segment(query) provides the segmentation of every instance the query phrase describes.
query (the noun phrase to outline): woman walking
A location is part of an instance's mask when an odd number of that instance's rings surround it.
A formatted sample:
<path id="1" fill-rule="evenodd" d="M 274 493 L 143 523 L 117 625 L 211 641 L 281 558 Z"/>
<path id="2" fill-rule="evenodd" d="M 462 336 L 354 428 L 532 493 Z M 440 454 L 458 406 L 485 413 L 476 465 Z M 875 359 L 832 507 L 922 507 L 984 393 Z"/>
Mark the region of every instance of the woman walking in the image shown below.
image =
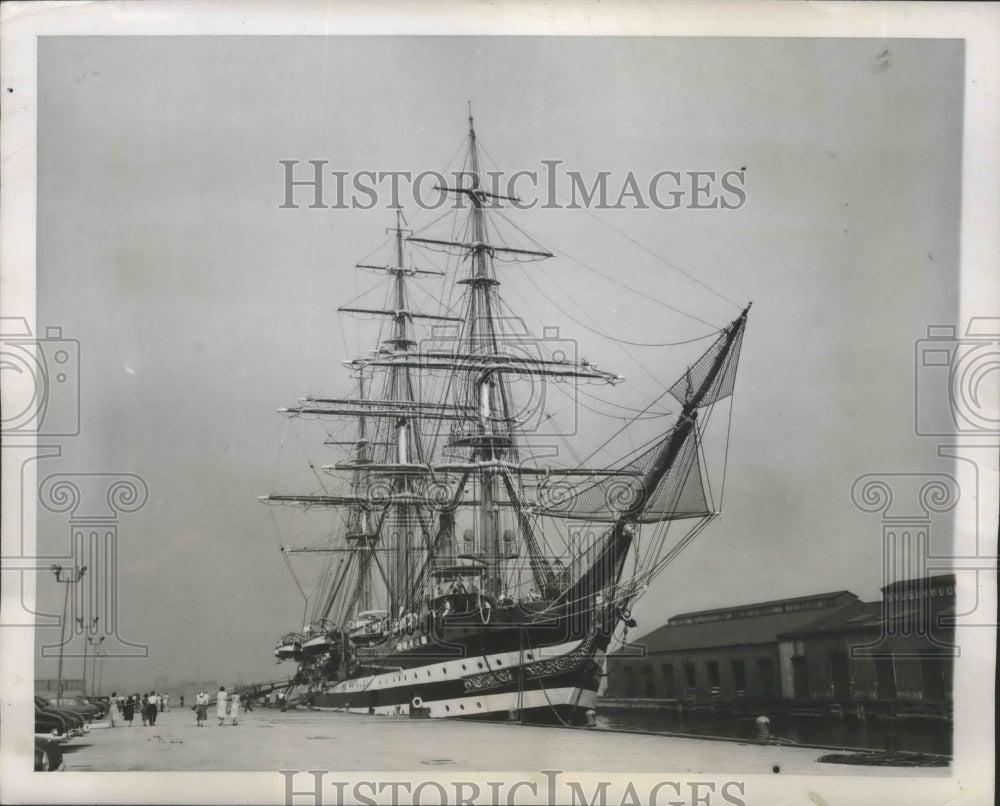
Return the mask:
<path id="1" fill-rule="evenodd" d="M 225 688 L 224 686 L 219 689 L 217 696 L 217 709 L 218 725 L 222 727 L 226 714 L 227 696 Z"/>
<path id="2" fill-rule="evenodd" d="M 126 720 L 131 728 L 132 722 L 134 718 L 135 706 L 135 702 L 132 696 L 129 696 L 125 701 L 123 707 L 123 718 L 125 722 Z"/>
<path id="3" fill-rule="evenodd" d="M 199 691 L 196 697 L 196 706 L 197 726 L 200 727 L 207 721 L 207 713 L 209 701 L 209 697 L 206 691 Z"/>
<path id="4" fill-rule="evenodd" d="M 232 719 L 232 725 L 238 725 L 238 718 L 240 707 L 240 695 L 237 693 L 233 693 L 230 698 L 230 715 Z"/>

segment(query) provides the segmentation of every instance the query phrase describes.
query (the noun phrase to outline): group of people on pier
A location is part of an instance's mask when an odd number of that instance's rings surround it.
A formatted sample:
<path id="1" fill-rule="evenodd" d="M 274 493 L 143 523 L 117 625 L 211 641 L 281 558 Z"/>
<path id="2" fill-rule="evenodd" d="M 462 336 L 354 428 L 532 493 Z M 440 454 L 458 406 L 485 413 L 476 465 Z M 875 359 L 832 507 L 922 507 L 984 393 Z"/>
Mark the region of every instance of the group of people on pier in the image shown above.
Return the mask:
<path id="1" fill-rule="evenodd" d="M 237 725 L 241 709 L 252 712 L 254 697 L 252 692 L 242 699 L 238 692 L 228 693 L 222 685 L 216 695 L 215 701 L 218 726 L 222 726 L 225 722 L 227 715 L 231 720 L 231 725 Z M 196 723 L 199 728 L 207 722 L 210 699 L 208 692 L 203 690 L 198 692 L 193 708 L 196 712 Z"/>
<path id="2" fill-rule="evenodd" d="M 119 695 L 117 691 L 111 692 L 108 720 L 112 728 L 126 722 L 130 728 L 137 715 L 147 727 L 155 726 L 157 717 L 162 713 L 170 710 L 170 695 L 151 691 L 141 694 Z M 254 699 L 259 698 L 271 700 L 264 695 L 251 691 L 241 698 L 238 692 L 226 693 L 226 686 L 220 686 L 215 698 L 215 714 L 219 721 L 219 727 L 225 724 L 227 716 L 234 725 L 238 725 L 241 710 L 252 711 Z M 196 723 L 199 728 L 208 722 L 208 710 L 211 700 L 207 691 L 199 691 L 191 708 L 196 714 Z M 281 691 L 276 696 L 274 704 L 284 712 L 286 705 L 285 692 Z M 180 699 L 180 706 L 184 708 L 184 699 L 183 694 Z"/>
<path id="3" fill-rule="evenodd" d="M 144 726 L 155 726 L 158 714 L 169 710 L 169 694 L 158 694 L 152 691 L 143 694 L 135 693 L 125 696 L 112 692 L 109 710 L 109 719 L 111 727 L 116 727 L 119 721 L 128 723 L 130 727 L 138 711 Z"/>
<path id="4" fill-rule="evenodd" d="M 232 725 L 237 726 L 242 703 L 240 693 L 234 692 L 228 695 L 223 685 L 216 694 L 216 715 L 218 719 L 218 726 L 222 726 L 225 722 L 226 717 L 229 716 Z M 197 693 L 194 709 L 196 713 L 196 723 L 199 728 L 207 722 L 210 699 L 207 691 L 202 690 Z M 252 710 L 248 699 L 247 709 Z"/>
<path id="5" fill-rule="evenodd" d="M 155 726 L 159 714 L 170 710 L 169 705 L 170 695 L 151 692 L 122 696 L 112 691 L 109 713 L 110 726 L 114 727 L 121 723 L 126 723 L 131 726 L 137 714 L 141 718 L 144 726 Z M 252 691 L 242 698 L 238 692 L 227 693 L 225 686 L 221 686 L 215 698 L 216 714 L 219 726 L 223 726 L 228 716 L 233 726 L 238 724 L 241 710 L 252 711 L 255 695 Z M 208 691 L 202 690 L 197 693 L 192 710 L 196 711 L 196 723 L 199 728 L 208 722 L 208 711 L 211 701 Z M 279 692 L 274 703 L 284 711 L 286 700 L 284 692 Z M 183 708 L 185 698 L 181 695 L 180 704 Z"/>

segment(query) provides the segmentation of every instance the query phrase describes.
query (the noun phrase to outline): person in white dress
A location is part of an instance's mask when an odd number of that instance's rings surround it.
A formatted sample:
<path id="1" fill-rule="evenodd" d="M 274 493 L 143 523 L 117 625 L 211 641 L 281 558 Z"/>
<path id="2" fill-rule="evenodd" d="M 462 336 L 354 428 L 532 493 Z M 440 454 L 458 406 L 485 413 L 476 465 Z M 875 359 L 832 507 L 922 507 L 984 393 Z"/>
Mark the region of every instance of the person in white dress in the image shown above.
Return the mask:
<path id="1" fill-rule="evenodd" d="M 226 715 L 227 697 L 225 687 L 220 687 L 217 696 L 217 709 L 218 725 L 222 727 Z"/>
<path id="2" fill-rule="evenodd" d="M 229 697 L 230 703 L 229 709 L 230 711 L 230 715 L 232 719 L 232 723 L 234 726 L 238 724 L 238 717 L 241 703 L 240 700 L 240 696 L 238 693 L 234 693 Z"/>

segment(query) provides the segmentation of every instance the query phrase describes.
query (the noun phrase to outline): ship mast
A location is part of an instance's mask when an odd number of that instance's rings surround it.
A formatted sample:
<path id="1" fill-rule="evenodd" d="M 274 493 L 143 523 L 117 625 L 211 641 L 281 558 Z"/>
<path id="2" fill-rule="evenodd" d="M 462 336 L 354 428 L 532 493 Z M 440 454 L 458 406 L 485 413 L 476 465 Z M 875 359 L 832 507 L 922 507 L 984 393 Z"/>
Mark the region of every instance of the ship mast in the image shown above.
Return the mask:
<path id="1" fill-rule="evenodd" d="M 414 526 L 419 512 L 408 504 L 405 494 L 414 492 L 413 475 L 404 472 L 396 476 L 393 487 L 402 499 L 390 515 L 394 522 L 390 523 L 389 545 L 395 550 L 395 566 L 394 582 L 388 596 L 390 617 L 401 615 L 401 610 L 410 608 L 409 586 L 416 547 L 414 543 Z M 399 352 L 410 352 L 415 344 L 409 332 L 404 268 L 402 213 L 397 207 L 394 233 L 396 250 L 396 265 L 400 269 L 393 272 L 395 310 L 394 337 L 389 343 Z M 412 416 L 403 416 L 394 423 L 396 454 L 395 461 L 402 467 L 414 462 L 423 463 L 424 459 L 419 436 L 420 432 Z M 410 368 L 404 365 L 389 368 L 388 399 L 412 403 L 416 402 Z"/>
<path id="2" fill-rule="evenodd" d="M 420 426 L 422 418 L 445 419 L 464 416 L 439 405 L 423 403 L 419 398 L 411 370 L 416 366 L 407 359 L 417 346 L 411 331 L 412 320 L 417 319 L 445 322 L 460 322 L 460 318 L 410 311 L 406 283 L 407 277 L 417 275 L 441 275 L 441 272 L 409 268 L 404 263 L 404 223 L 401 210 L 396 210 L 396 227 L 390 230 L 394 237 L 394 266 L 378 266 L 359 264 L 360 268 L 375 269 L 390 274 L 393 282 L 388 310 L 340 308 L 342 312 L 377 314 L 393 317 L 392 336 L 383 343 L 391 349 L 378 351 L 394 358 L 386 364 L 360 358 L 351 364 L 363 370 L 366 365 L 387 367 L 388 372 L 382 400 L 361 401 L 383 419 L 389 450 L 377 470 L 391 479 L 392 503 L 382 513 L 375 529 L 374 540 L 389 552 L 390 571 L 387 575 L 387 603 L 391 618 L 416 608 L 420 580 L 427 562 L 417 558 L 432 551 L 432 524 L 426 507 L 414 501 L 419 499 L 421 472 L 427 461 Z"/>
<path id="3" fill-rule="evenodd" d="M 411 236 L 408 241 L 436 246 L 459 247 L 470 266 L 467 276 L 456 283 L 468 287 L 463 330 L 453 356 L 426 355 L 419 358 L 422 369 L 448 369 L 462 371 L 465 385 L 463 404 L 477 412 L 471 423 L 457 423 L 447 446 L 469 450 L 469 462 L 462 486 L 471 475 L 478 480 L 479 501 L 478 506 L 479 557 L 485 564 L 486 592 L 497 595 L 503 587 L 502 564 L 507 555 L 501 542 L 500 508 L 513 507 L 516 527 L 526 548 L 535 583 L 541 593 L 553 589 L 554 577 L 519 488 L 519 454 L 508 373 L 528 377 L 556 377 L 598 380 L 614 384 L 621 379 L 617 375 L 597 370 L 584 362 L 554 361 L 513 356 L 503 350 L 503 335 L 499 323 L 500 302 L 493 256 L 498 253 L 520 258 L 542 259 L 552 257 L 552 253 L 491 243 L 485 204 L 500 201 L 518 202 L 516 198 L 489 192 L 483 188 L 478 144 L 470 104 L 467 165 L 461 186 L 437 188 L 467 198 L 470 204 L 468 231 L 471 241 L 460 241 Z"/>
<path id="4" fill-rule="evenodd" d="M 436 188 L 470 201 L 465 241 L 410 235 L 406 241 L 438 248 L 457 249 L 469 268 L 466 276 L 455 282 L 467 288 L 459 331 L 449 350 L 419 350 L 406 334 L 407 321 L 418 316 L 429 319 L 447 320 L 455 318 L 408 313 L 397 281 L 394 311 L 342 307 L 341 311 L 396 316 L 396 337 L 391 341 L 392 350 L 380 350 L 376 357 L 354 360 L 352 367 L 390 368 L 393 406 L 415 406 L 416 416 L 454 421 L 447 448 L 465 453 L 463 465 L 445 465 L 444 472 L 461 472 L 455 506 L 460 506 L 461 491 L 473 480 L 475 530 L 478 546 L 472 556 L 484 564 L 486 593 L 499 594 L 504 587 L 503 562 L 514 555 L 504 545 L 517 531 L 527 552 L 531 570 L 539 593 L 553 590 L 554 578 L 541 539 L 533 533 L 533 518 L 520 486 L 519 450 L 515 433 L 519 425 L 514 415 L 509 375 L 531 379 L 547 378 L 584 379 L 614 384 L 622 378 L 581 360 L 552 360 L 505 351 L 494 259 L 499 254 L 515 260 L 552 258 L 550 252 L 491 243 L 486 211 L 487 203 L 519 200 L 484 190 L 475 127 L 470 108 L 466 170 L 458 187 L 441 186 Z M 424 372 L 452 372 L 458 399 L 456 404 L 415 402 L 408 369 Z M 410 431 L 401 425 L 396 440 L 410 461 L 425 462 L 421 447 L 409 445 Z M 513 509 L 512 532 L 501 535 L 501 513 Z M 450 522 L 450 511 L 439 517 L 439 538 Z M 397 242 L 397 259 L 401 254 L 401 244 Z M 414 447 L 420 455 L 414 460 Z M 434 550 L 428 538 L 427 549 Z"/>
<path id="5" fill-rule="evenodd" d="M 470 193 L 473 240 L 476 245 L 473 250 L 473 266 L 470 277 L 471 293 L 469 317 L 469 340 L 472 353 L 496 354 L 498 350 L 493 314 L 495 302 L 493 296 L 496 281 L 484 245 L 487 241 L 481 195 Z M 505 381 L 487 372 L 473 381 L 475 393 L 473 399 L 479 401 L 479 444 L 473 449 L 473 457 L 488 462 L 502 458 L 509 449 L 511 458 L 516 459 L 516 448 L 509 434 L 509 410 Z M 497 520 L 498 510 L 494 504 L 498 475 L 490 466 L 481 475 L 480 527 L 487 571 L 487 592 L 499 593 L 500 538 Z M 473 118 L 470 103 L 469 124 L 469 150 L 473 189 L 480 189 L 479 159 Z M 495 409 L 505 434 L 492 435 L 491 422 Z"/>
<path id="6" fill-rule="evenodd" d="M 371 571 L 373 555 L 371 540 L 370 515 L 366 507 L 357 507 L 352 510 L 346 537 L 349 544 L 362 548 L 361 552 L 352 552 L 349 556 L 349 562 L 357 560 L 358 566 L 357 579 L 348 608 L 349 613 L 356 608 L 363 611 L 371 609 L 372 590 Z M 358 417 L 358 440 L 355 452 L 355 460 L 358 468 L 352 472 L 353 482 L 352 488 L 356 494 L 360 494 L 364 487 L 364 474 L 361 468 L 369 462 L 369 444 L 367 438 L 367 418 L 362 412 Z M 364 372 L 358 372 L 358 399 L 363 400 L 366 395 Z M 331 595 L 330 607 L 324 616 L 328 617 L 334 601 Z"/>
<path id="7" fill-rule="evenodd" d="M 331 444 L 352 444 L 355 449 L 349 460 L 322 468 L 328 472 L 351 471 L 351 494 L 272 494 L 263 498 L 264 502 L 310 508 L 347 509 L 345 538 L 348 545 L 344 550 L 350 555 L 322 608 L 324 617 L 331 612 L 354 566 L 355 574 L 350 595 L 343 600 L 342 619 L 373 607 L 375 573 L 380 575 L 386 594 L 386 603 L 393 618 L 414 606 L 418 587 L 412 583 L 419 566 L 416 556 L 430 550 L 431 521 L 426 507 L 420 502 L 421 470 L 426 462 L 420 427 L 421 419 L 468 419 L 466 414 L 451 406 L 420 402 L 409 362 L 378 363 L 366 358 L 345 362 L 358 373 L 358 397 L 345 398 L 306 397 L 299 405 L 279 410 L 288 416 L 358 417 L 358 439 L 352 443 L 327 442 Z M 358 263 L 355 267 L 389 274 L 393 280 L 383 308 L 340 307 L 337 312 L 392 318 L 391 331 L 376 354 L 407 358 L 416 346 L 410 326 L 414 319 L 460 323 L 460 318 L 410 310 L 406 284 L 408 276 L 443 276 L 443 272 L 407 267 L 404 262 L 404 219 L 397 209 L 391 265 Z M 369 385 L 366 396 L 366 373 L 370 368 L 387 368 L 379 395 Z M 375 428 L 369 432 L 369 421 L 374 421 Z M 387 482 L 390 496 L 385 496 Z"/>

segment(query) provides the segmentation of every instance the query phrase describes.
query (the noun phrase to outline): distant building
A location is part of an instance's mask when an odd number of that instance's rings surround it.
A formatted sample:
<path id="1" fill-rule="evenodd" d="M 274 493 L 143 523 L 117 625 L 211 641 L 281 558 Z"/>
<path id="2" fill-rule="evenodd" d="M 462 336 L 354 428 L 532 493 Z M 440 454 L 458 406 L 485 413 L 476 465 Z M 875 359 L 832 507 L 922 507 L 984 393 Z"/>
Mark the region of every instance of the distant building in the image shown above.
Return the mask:
<path id="1" fill-rule="evenodd" d="M 925 715 L 948 715 L 952 699 L 952 660 L 954 649 L 955 576 L 950 574 L 896 582 L 883 588 L 883 601 L 868 603 L 858 602 L 804 626 L 783 632 L 779 637 L 782 672 L 782 698 L 803 704 L 834 705 L 843 711 L 864 714 L 888 711 Z"/>
<path id="2" fill-rule="evenodd" d="M 812 714 L 836 713 L 863 716 L 886 713 L 917 716 L 948 716 L 951 711 L 954 643 L 955 577 L 951 574 L 895 582 L 882 588 L 883 601 L 863 602 L 848 590 L 683 614 L 634 643 L 645 648 L 645 657 L 615 657 L 608 660 L 608 684 L 603 696 L 606 705 L 746 710 L 755 707 Z"/>
<path id="3" fill-rule="evenodd" d="M 849 590 L 827 593 L 683 614 L 672 617 L 666 624 L 635 643 L 645 647 L 646 657 L 633 659 L 626 657 L 609 659 L 607 698 L 665 700 L 691 705 L 712 703 L 716 705 L 771 701 L 781 698 L 781 687 L 778 635 L 804 626 L 859 601 Z"/>
<path id="4" fill-rule="evenodd" d="M 50 678 L 46 679 L 34 679 L 34 689 L 35 693 L 41 696 L 56 696 L 58 687 L 58 678 Z M 63 694 L 83 694 L 84 679 L 80 679 L 62 678 Z"/>

